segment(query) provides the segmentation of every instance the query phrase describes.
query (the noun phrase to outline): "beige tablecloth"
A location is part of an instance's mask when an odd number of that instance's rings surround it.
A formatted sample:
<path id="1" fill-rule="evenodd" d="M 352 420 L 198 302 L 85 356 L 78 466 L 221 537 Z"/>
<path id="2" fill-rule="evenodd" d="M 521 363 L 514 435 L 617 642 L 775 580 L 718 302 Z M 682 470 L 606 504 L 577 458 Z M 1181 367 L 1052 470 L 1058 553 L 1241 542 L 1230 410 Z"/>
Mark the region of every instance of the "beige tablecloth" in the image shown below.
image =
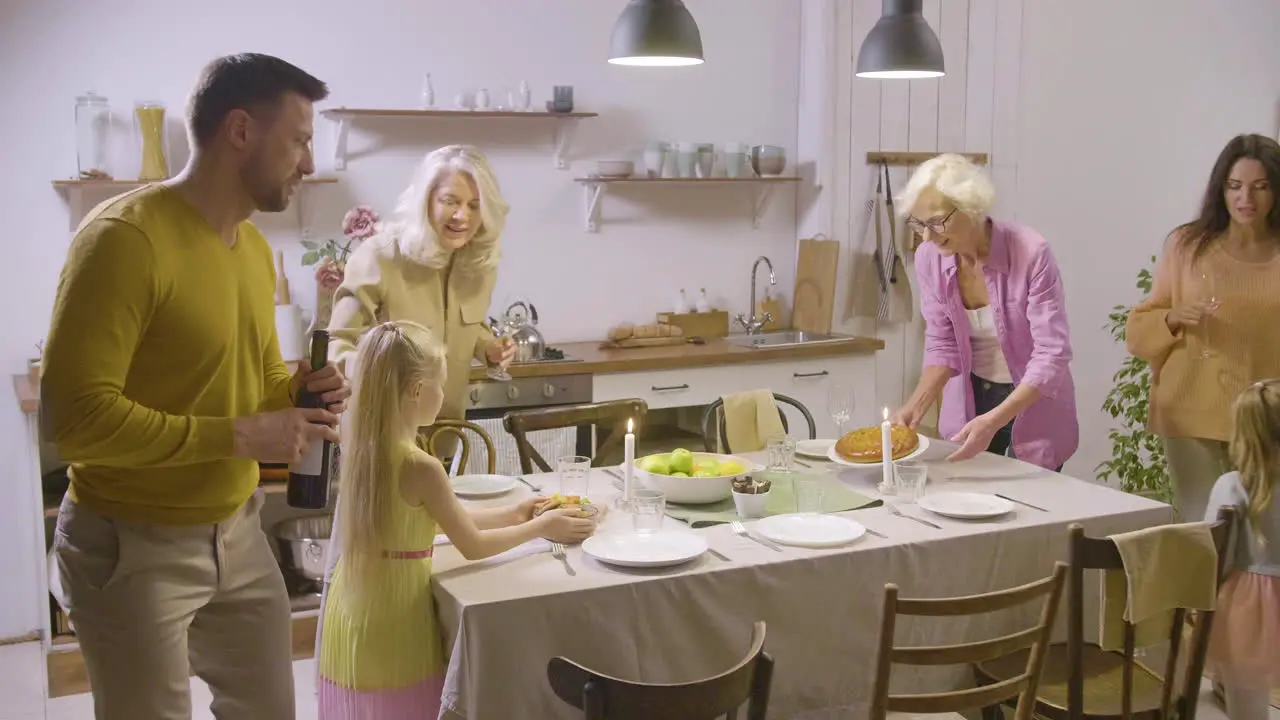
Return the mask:
<path id="1" fill-rule="evenodd" d="M 931 463 L 928 491 L 967 490 L 998 493 L 1045 508 L 1047 513 L 1019 505 L 1011 515 L 988 521 L 962 521 L 933 516 L 913 505 L 895 503 L 904 511 L 943 526 L 938 530 L 891 514 L 885 506 L 843 513 L 888 537 L 866 536 L 845 548 L 822 550 L 789 547 L 781 554 L 734 534 L 724 525 L 697 530 L 728 562 L 707 554 L 684 567 L 635 570 L 605 566 L 570 547 L 569 560 L 578 573 L 571 577 L 540 540 L 493 559 L 468 563 L 451 547 L 437 548 L 434 584 L 437 609 L 451 649 L 442 717 L 499 720 L 574 718 L 574 712 L 550 692 L 544 671 L 549 658 L 561 654 L 605 673 L 652 683 L 697 679 L 728 668 L 746 652 L 752 621 L 767 621 L 767 648 L 775 659 L 770 718 L 865 718 L 871 685 L 884 583 L 897 582 L 905 598 L 971 594 L 1017 585 L 1049 574 L 1054 560 L 1066 560 L 1067 524 L 1080 521 L 1091 535 L 1109 535 L 1173 521 L 1171 507 L 989 454 L 957 465 L 940 462 L 953 446 L 935 441 L 925 459 Z M 994 636 L 1035 622 L 1036 608 L 974 618 L 899 622 L 898 644 L 943 644 Z M 923 672 L 895 667 L 894 688 L 941 689 L 972 684 L 967 668 L 946 668 Z M 831 470 L 858 492 L 875 496 L 879 473 L 805 460 Z M 616 496 L 611 477 L 593 470 L 590 495 L 599 502 Z M 599 532 L 630 530 L 630 516 L 616 511 L 608 514 Z M 528 476 L 554 493 L 555 475 Z"/>

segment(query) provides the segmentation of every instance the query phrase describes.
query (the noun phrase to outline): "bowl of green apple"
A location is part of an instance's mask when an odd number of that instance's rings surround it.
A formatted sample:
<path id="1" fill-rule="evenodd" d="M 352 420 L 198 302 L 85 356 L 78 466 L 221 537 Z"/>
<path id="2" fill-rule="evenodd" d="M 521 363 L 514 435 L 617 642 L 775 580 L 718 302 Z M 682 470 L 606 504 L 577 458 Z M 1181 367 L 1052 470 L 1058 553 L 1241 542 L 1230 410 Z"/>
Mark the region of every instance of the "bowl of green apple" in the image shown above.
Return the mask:
<path id="1" fill-rule="evenodd" d="M 682 448 L 677 448 L 671 452 L 649 455 L 635 460 L 634 476 L 645 487 L 662 492 L 668 502 L 680 504 L 707 504 L 722 501 L 731 497 L 733 479 L 761 469 L 759 464 L 740 456 L 692 451 Z"/>

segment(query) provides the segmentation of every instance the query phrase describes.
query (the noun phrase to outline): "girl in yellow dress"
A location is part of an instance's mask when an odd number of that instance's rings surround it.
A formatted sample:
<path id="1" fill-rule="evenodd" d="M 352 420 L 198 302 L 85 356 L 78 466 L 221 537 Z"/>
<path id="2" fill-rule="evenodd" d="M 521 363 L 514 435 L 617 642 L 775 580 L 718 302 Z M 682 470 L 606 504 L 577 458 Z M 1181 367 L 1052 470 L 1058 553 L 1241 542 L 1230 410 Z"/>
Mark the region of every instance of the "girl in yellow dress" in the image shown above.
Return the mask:
<path id="1" fill-rule="evenodd" d="M 489 558 L 539 536 L 561 542 L 579 542 L 594 532 L 595 522 L 562 508 L 533 517 L 533 508 L 545 498 L 531 498 L 510 507 L 468 511 L 455 499 L 447 473 L 438 460 L 415 447 L 418 428 L 434 422 L 443 402 L 446 351 L 425 327 L 407 320 L 374 325 L 359 341 L 353 375 L 354 400 L 344 430 L 338 513 L 340 554 L 322 613 L 319 658 L 319 716 L 321 720 L 436 720 L 446 665 L 435 617 L 430 583 L 434 540 L 439 527 L 466 559 Z"/>

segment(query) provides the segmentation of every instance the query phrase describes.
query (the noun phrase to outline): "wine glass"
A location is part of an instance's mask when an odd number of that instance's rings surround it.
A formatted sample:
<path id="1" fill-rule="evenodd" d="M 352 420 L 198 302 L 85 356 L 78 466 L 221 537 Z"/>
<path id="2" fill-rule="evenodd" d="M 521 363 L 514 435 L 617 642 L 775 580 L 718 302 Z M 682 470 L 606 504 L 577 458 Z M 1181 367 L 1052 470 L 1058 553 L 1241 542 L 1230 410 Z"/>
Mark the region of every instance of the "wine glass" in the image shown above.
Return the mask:
<path id="1" fill-rule="evenodd" d="M 827 396 L 827 408 L 830 415 L 837 428 L 840 437 L 844 436 L 847 424 L 851 421 L 855 405 L 855 394 L 852 387 L 841 383 L 835 383 L 830 386 Z"/>
<path id="2" fill-rule="evenodd" d="M 499 382 L 508 382 L 512 380 L 512 377 L 508 370 L 498 365 L 488 365 L 486 362 L 486 376 L 490 379 Z M 505 323 L 500 327 L 491 317 L 489 326 L 495 337 L 501 342 L 509 341 L 510 335 L 510 325 Z"/>
<path id="3" fill-rule="evenodd" d="M 1213 272 L 1207 268 L 1201 270 L 1198 277 L 1199 281 L 1196 293 L 1197 299 L 1208 306 L 1207 313 L 1201 320 L 1201 326 L 1197 335 L 1198 352 L 1194 356 L 1198 359 L 1207 359 L 1214 356 L 1215 352 L 1211 347 L 1210 335 L 1212 314 L 1219 308 L 1220 300 Z"/>

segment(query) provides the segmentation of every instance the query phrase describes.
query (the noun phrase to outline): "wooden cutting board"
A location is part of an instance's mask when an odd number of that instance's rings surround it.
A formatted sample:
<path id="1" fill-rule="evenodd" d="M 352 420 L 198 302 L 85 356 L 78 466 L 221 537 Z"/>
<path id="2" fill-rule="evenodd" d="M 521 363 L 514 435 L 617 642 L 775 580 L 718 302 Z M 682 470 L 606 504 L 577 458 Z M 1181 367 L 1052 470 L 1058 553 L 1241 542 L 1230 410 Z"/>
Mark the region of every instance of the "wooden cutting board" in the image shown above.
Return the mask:
<path id="1" fill-rule="evenodd" d="M 826 239 L 800 239 L 797 260 L 796 285 L 793 297 L 792 324 L 795 329 L 816 333 L 831 333 L 833 309 L 840 248 L 838 241 Z"/>

